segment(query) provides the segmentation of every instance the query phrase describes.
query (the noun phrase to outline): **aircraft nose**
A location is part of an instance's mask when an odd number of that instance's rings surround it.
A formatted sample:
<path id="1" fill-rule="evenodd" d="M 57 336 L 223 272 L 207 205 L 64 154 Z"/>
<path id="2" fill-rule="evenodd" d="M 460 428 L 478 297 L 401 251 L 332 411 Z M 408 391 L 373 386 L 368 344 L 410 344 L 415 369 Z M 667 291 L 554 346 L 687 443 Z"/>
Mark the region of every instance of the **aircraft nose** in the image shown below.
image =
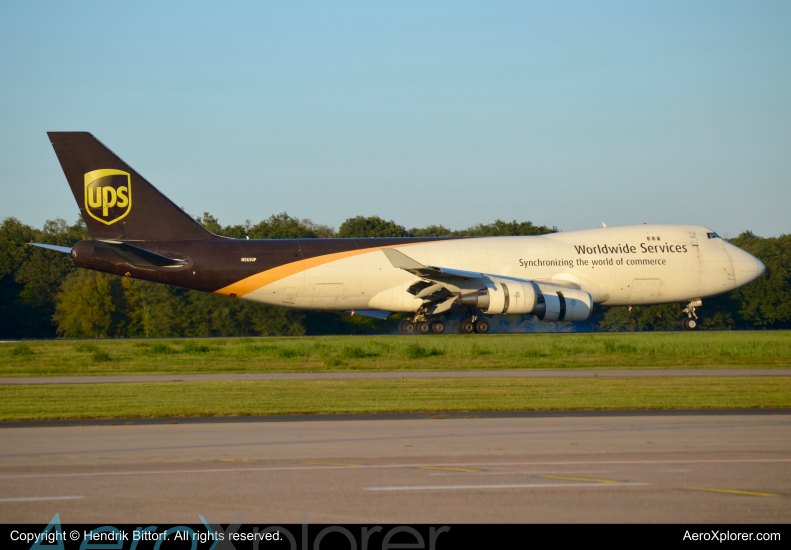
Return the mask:
<path id="1" fill-rule="evenodd" d="M 747 284 L 757 279 L 763 275 L 765 271 L 765 265 L 754 256 L 735 246 L 729 244 L 728 251 L 731 258 L 735 274 L 736 281 L 742 285 Z"/>

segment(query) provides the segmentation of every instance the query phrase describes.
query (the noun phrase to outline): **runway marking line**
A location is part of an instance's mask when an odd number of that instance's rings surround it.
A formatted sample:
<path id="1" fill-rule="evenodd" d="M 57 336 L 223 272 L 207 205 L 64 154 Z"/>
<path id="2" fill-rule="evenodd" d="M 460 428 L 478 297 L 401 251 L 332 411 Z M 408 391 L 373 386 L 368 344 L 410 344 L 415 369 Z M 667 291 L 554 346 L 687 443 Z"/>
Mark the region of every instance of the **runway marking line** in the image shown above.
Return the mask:
<path id="1" fill-rule="evenodd" d="M 557 474 L 565 473 L 572 474 L 587 473 L 585 474 L 596 473 L 686 473 L 692 471 L 689 469 L 652 469 L 644 470 L 583 470 L 561 471 L 554 470 L 534 471 L 478 471 L 477 474 L 482 475 L 534 475 Z M 433 476 L 442 476 L 455 475 L 452 473 L 447 473 L 442 472 L 429 474 Z"/>
<path id="2" fill-rule="evenodd" d="M 459 472 L 477 473 L 481 470 L 464 468 L 452 467 L 430 466 L 418 466 L 419 469 L 437 470 L 441 470 Z"/>
<path id="3" fill-rule="evenodd" d="M 394 491 L 417 490 L 468 490 L 491 489 L 541 488 L 560 488 L 583 487 L 647 486 L 650 483 L 634 482 L 616 482 L 607 484 L 599 483 L 549 483 L 527 484 L 481 485 L 450 485 L 428 486 L 405 486 L 383 487 L 368 487 L 363 489 L 369 491 Z"/>
<path id="4" fill-rule="evenodd" d="M 610 480 L 589 478 L 577 477 L 562 476 L 554 475 L 541 475 L 540 477 L 544 478 L 553 479 L 563 480 L 580 481 L 588 482 L 605 483 L 620 483 L 616 480 Z"/>
<path id="5" fill-rule="evenodd" d="M 365 467 L 364 465 L 349 463 L 343 463 L 321 462 L 304 462 L 304 464 L 310 465 L 333 466 L 359 467 Z"/>
<path id="6" fill-rule="evenodd" d="M 711 488 L 705 488 L 691 487 L 687 490 L 724 493 L 743 495 L 751 496 L 772 497 L 777 497 L 782 496 L 778 494 L 758 492 L 739 490 L 723 489 Z"/>
<path id="7" fill-rule="evenodd" d="M 29 497 L 7 498 L 0 498 L 0 503 L 5 502 L 15 502 L 38 501 L 65 500 L 83 499 L 83 496 L 54 496 L 52 497 Z"/>
<path id="8" fill-rule="evenodd" d="M 308 466 L 293 466 L 246 468 L 182 469 L 175 470 L 141 470 L 119 471 L 61 473 L 42 473 L 0 474 L 0 479 L 67 477 L 86 477 L 136 475 L 157 475 L 221 473 L 264 472 L 323 470 L 346 468 L 374 469 L 415 468 L 430 464 L 399 464 L 365 465 L 346 464 L 342 465 L 332 464 L 328 465 L 318 464 L 314 467 Z M 449 463 L 446 467 L 456 467 L 487 466 L 491 467 L 514 466 L 559 465 L 604 464 L 701 464 L 724 463 L 790 463 L 791 459 L 776 459 L 701 459 L 685 460 L 679 459 L 659 460 L 585 461 L 557 461 L 511 462 L 459 463 Z"/>

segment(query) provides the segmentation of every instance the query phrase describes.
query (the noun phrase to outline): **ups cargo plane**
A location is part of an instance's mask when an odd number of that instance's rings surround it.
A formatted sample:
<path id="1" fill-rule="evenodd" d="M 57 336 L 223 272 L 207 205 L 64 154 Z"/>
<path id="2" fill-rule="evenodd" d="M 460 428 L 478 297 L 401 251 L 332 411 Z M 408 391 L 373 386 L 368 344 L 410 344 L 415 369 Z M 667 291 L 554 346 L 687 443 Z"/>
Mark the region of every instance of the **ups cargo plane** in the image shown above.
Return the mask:
<path id="1" fill-rule="evenodd" d="M 443 238 L 371 238 L 260 240 L 227 238 L 210 233 L 94 137 L 86 132 L 52 132 L 48 135 L 93 240 L 77 242 L 73 248 L 38 245 L 68 253 L 78 267 L 284 307 L 307 309 L 349 311 L 384 318 L 397 311 L 406 313 L 398 328 L 403 333 L 444 333 L 450 320 L 461 333 L 486 333 L 493 314 L 532 314 L 542 321 L 583 321 L 589 319 L 595 304 L 606 306 L 650 305 L 678 302 L 686 304 L 683 328 L 695 329 L 699 321 L 696 312 L 703 299 L 739 288 L 763 275 L 765 267 L 758 259 L 727 242 L 710 229 L 693 225 L 644 225 L 590 229 L 537 236 Z"/>

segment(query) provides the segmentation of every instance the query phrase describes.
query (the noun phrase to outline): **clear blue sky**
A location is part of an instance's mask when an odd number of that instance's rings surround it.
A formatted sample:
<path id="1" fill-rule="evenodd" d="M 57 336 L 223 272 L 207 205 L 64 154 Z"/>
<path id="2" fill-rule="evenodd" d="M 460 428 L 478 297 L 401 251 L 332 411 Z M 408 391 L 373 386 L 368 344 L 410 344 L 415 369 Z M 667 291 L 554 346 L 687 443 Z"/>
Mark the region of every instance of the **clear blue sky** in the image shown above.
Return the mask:
<path id="1" fill-rule="evenodd" d="M 260 219 L 282 211 L 336 227 L 350 216 L 376 214 L 409 227 L 435 223 L 458 229 L 497 218 L 555 225 L 564 230 L 636 223 L 701 223 L 731 237 L 748 228 L 766 237 L 791 231 L 791 2 L 398 2 L 244 3 L 222 2 L 52 2 L 1 2 L 0 8 L 0 219 L 11 215 L 36 226 L 53 217 L 75 220 L 78 211 L 45 133 L 49 130 L 89 130 L 178 204 L 194 214 L 209 211 L 226 224 Z"/>

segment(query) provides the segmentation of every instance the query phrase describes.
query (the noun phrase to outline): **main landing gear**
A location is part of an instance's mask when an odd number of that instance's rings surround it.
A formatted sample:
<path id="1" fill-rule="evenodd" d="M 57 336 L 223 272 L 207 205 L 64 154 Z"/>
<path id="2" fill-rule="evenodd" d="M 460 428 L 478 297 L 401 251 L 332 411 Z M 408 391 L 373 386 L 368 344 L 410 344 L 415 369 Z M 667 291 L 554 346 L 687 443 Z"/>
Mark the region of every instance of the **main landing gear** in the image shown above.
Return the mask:
<path id="1" fill-rule="evenodd" d="M 683 312 L 687 314 L 687 318 L 682 319 L 682 326 L 684 330 L 693 330 L 697 329 L 699 323 L 698 318 L 696 314 L 696 308 L 702 306 L 702 300 L 694 300 L 689 302 Z"/>
<path id="2" fill-rule="evenodd" d="M 440 320 L 433 320 L 429 321 L 421 321 L 415 324 L 416 332 L 420 334 L 440 334 L 444 333 L 445 329 L 445 324 Z"/>
<path id="3" fill-rule="evenodd" d="M 457 331 L 461 334 L 468 334 L 475 333 L 484 334 L 488 332 L 490 327 L 488 320 L 481 318 L 476 320 L 473 318 L 465 318 L 458 322 Z"/>
<path id="4" fill-rule="evenodd" d="M 398 326 L 399 333 L 407 335 L 416 334 L 444 334 L 446 331 L 446 322 L 440 319 L 420 318 L 416 316 L 411 318 L 406 318 L 401 321 Z M 457 323 L 457 331 L 462 334 L 468 334 L 475 333 L 484 334 L 489 331 L 489 320 L 482 318 L 478 318 L 472 317 L 463 319 Z"/>
<path id="5" fill-rule="evenodd" d="M 400 334 L 410 335 L 413 334 L 443 334 L 445 331 L 445 323 L 441 320 L 437 319 L 431 320 L 417 320 L 406 318 L 399 323 L 398 330 Z"/>

